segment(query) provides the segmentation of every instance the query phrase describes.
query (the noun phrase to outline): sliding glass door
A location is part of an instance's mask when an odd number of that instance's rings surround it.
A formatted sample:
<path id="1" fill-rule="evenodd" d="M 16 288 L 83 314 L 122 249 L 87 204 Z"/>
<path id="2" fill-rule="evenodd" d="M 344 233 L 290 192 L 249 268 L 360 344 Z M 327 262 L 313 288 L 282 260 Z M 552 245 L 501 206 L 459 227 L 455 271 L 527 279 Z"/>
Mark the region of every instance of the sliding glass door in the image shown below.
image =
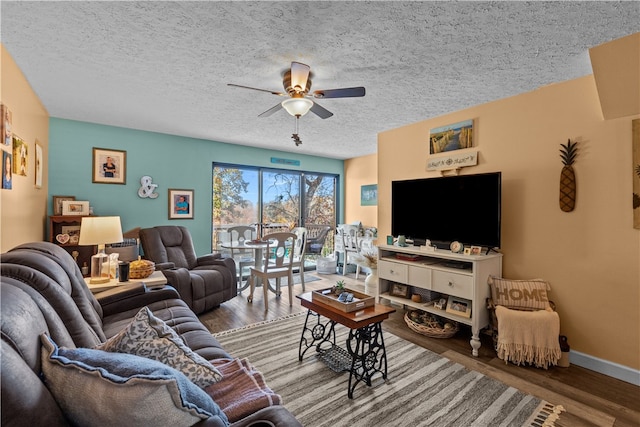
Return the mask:
<path id="1" fill-rule="evenodd" d="M 336 227 L 337 175 L 325 174 L 214 163 L 213 167 L 212 246 L 215 250 L 221 250 L 220 243 L 226 240 L 228 227 L 238 225 L 259 224 L 264 233 L 300 226 L 320 224 Z M 327 244 L 333 244 L 328 238 Z"/>

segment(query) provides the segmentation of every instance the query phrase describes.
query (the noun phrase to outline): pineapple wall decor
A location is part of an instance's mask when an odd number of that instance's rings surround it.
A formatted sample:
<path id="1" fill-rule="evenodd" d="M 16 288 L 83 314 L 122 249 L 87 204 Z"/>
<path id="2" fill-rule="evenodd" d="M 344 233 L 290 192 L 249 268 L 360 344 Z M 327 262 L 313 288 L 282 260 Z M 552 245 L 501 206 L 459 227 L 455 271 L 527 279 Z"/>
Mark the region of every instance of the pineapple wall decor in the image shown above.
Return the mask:
<path id="1" fill-rule="evenodd" d="M 560 156 L 564 165 L 561 172 L 560 179 L 559 205 L 561 210 L 565 212 L 570 212 L 574 210 L 576 198 L 576 181 L 573 167 L 577 154 L 577 143 L 568 139 L 567 144 L 561 144 L 560 152 Z"/>

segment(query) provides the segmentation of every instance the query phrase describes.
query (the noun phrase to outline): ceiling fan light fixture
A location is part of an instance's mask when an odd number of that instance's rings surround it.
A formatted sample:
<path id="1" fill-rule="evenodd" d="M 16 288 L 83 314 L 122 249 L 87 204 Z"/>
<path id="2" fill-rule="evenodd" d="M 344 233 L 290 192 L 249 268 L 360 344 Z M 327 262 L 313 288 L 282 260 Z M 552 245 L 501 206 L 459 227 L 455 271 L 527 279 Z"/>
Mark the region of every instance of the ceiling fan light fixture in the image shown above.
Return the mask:
<path id="1" fill-rule="evenodd" d="M 313 101 L 305 98 L 290 98 L 285 100 L 281 102 L 282 107 L 292 116 L 302 116 L 306 114 L 310 109 L 313 105 Z"/>

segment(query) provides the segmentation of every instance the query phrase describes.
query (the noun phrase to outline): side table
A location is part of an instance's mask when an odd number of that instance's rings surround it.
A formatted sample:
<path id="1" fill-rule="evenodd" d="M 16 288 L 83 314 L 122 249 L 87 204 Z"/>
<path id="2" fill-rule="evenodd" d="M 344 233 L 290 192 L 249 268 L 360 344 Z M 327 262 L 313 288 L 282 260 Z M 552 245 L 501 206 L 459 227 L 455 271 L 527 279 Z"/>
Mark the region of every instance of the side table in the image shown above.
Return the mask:
<path id="1" fill-rule="evenodd" d="M 155 286 L 159 287 L 167 284 L 167 279 L 161 271 L 155 270 L 149 277 L 142 279 L 131 279 L 126 282 L 121 282 L 116 279 L 112 279 L 108 282 L 103 284 L 89 284 L 90 278 L 88 277 L 84 278 L 85 282 L 93 294 L 97 293 L 131 283 L 136 283 L 143 282 L 146 286 L 151 287 Z"/>

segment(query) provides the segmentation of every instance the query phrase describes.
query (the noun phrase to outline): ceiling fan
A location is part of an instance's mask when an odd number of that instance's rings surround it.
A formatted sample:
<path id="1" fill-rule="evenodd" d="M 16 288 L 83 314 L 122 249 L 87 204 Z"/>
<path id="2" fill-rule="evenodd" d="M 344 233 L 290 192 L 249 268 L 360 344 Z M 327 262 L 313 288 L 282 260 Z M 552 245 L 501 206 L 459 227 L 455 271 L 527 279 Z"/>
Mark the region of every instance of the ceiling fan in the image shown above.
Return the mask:
<path id="1" fill-rule="evenodd" d="M 283 85 L 286 92 L 280 92 L 228 83 L 229 86 L 261 91 L 288 98 L 285 100 L 259 115 L 259 117 L 267 117 L 283 108 L 291 115 L 298 118 L 310 111 L 323 119 L 327 119 L 334 114 L 309 98 L 321 99 L 326 98 L 334 98 L 361 97 L 365 95 L 365 87 L 356 87 L 325 90 L 317 90 L 311 93 L 309 92 L 312 84 L 311 79 L 310 66 L 299 62 L 292 62 L 290 70 L 285 72 L 283 78 Z"/>

